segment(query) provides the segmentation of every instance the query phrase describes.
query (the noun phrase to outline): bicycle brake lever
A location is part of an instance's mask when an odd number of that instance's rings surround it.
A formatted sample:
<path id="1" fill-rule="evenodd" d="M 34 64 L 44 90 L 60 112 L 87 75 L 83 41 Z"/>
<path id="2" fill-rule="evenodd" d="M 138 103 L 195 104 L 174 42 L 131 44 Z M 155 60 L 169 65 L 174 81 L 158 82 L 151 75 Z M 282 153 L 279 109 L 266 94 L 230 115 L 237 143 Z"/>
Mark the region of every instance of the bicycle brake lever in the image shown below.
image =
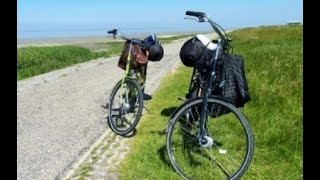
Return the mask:
<path id="1" fill-rule="evenodd" d="M 185 19 L 189 19 L 194 20 L 198 22 L 206 22 L 207 20 L 203 17 L 196 18 L 188 17 L 183 18 Z"/>
<path id="2" fill-rule="evenodd" d="M 197 18 L 188 17 L 184 17 L 184 19 L 187 19 L 199 21 L 198 20 Z"/>
<path id="3" fill-rule="evenodd" d="M 199 17 L 198 22 L 206 22 L 205 18 L 201 17 Z"/>

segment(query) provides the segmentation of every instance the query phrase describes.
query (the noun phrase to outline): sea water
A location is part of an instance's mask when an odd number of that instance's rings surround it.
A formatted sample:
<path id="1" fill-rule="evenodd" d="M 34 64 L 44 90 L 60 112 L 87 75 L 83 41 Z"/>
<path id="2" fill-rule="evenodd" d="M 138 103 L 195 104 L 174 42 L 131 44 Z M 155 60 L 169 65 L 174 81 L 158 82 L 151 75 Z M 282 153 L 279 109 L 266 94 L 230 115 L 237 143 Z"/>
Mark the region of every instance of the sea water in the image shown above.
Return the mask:
<path id="1" fill-rule="evenodd" d="M 203 31 L 208 32 L 213 31 L 209 24 L 200 23 L 193 22 L 174 24 L 163 24 L 137 23 L 130 23 L 108 24 L 91 24 L 89 23 L 85 24 L 77 23 L 79 24 L 71 23 L 70 24 L 64 23 L 17 23 L 17 40 L 36 40 L 52 38 L 59 38 L 82 37 L 99 37 L 108 36 L 107 31 L 116 28 L 121 32 L 129 36 L 135 36 L 153 34 L 176 34 L 192 32 L 199 32 Z"/>

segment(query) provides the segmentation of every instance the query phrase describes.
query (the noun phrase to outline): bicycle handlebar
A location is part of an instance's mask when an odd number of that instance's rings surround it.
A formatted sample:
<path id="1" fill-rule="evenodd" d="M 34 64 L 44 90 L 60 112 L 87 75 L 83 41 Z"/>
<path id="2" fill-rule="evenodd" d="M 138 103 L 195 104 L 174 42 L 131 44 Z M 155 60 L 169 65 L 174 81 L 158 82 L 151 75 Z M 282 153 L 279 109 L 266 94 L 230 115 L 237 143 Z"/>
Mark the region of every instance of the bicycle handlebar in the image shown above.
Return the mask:
<path id="1" fill-rule="evenodd" d="M 113 34 L 114 40 L 116 37 L 117 36 L 118 36 L 123 39 L 126 40 L 130 41 L 134 41 L 135 40 L 125 37 L 122 33 L 118 32 L 118 29 L 114 29 L 112 30 L 107 31 L 108 34 Z"/>
<path id="2" fill-rule="evenodd" d="M 186 15 L 198 17 L 199 18 L 200 17 L 204 17 L 205 15 L 205 13 L 201 12 L 187 11 L 186 10 Z"/>
<path id="3" fill-rule="evenodd" d="M 193 16 L 197 17 L 199 22 L 205 22 L 205 21 L 209 22 L 212 27 L 214 30 L 219 36 L 223 41 L 224 46 L 228 46 L 228 43 L 231 42 L 231 38 L 230 40 L 225 32 L 222 33 L 220 30 L 221 28 L 224 32 L 224 30 L 208 16 L 203 12 L 187 11 L 186 10 L 186 15 Z"/>
<path id="4" fill-rule="evenodd" d="M 126 37 L 123 33 L 118 32 L 118 29 L 115 29 L 107 31 L 108 34 L 113 34 L 114 39 L 116 39 L 116 36 L 118 36 L 123 39 L 130 42 L 136 44 L 138 44 L 142 47 L 147 48 L 151 45 L 148 43 L 144 42 L 144 40 L 142 40 L 135 38 L 130 38 Z"/>
<path id="5" fill-rule="evenodd" d="M 112 29 L 114 30 L 110 30 L 106 33 L 110 34 L 112 34 L 116 35 L 117 33 L 117 29 Z"/>

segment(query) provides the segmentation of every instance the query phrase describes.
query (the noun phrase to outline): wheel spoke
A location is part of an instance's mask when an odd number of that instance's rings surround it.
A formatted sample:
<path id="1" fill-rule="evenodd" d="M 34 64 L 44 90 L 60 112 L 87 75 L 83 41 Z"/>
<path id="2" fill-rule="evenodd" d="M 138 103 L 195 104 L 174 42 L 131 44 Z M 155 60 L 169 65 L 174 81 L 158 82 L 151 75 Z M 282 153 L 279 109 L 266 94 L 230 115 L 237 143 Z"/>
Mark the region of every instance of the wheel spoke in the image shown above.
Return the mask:
<path id="1" fill-rule="evenodd" d="M 247 169 L 253 155 L 253 139 L 251 130 L 245 118 L 240 111 L 230 104 L 220 100 L 208 98 L 208 107 L 204 121 L 205 135 L 206 138 L 202 140 L 203 146 L 200 145 L 199 137 L 200 127 L 199 128 L 201 110 L 203 99 L 196 99 L 192 100 L 180 107 L 168 125 L 167 138 L 167 148 L 171 163 L 174 169 L 182 176 L 186 179 L 201 179 L 204 177 L 211 179 L 239 179 Z"/>
<path id="2" fill-rule="evenodd" d="M 125 79 L 122 85 L 121 81 L 117 84 L 112 92 L 110 102 L 110 106 L 109 117 L 108 122 L 112 130 L 117 134 L 121 135 L 125 135 L 131 132 L 137 125 L 142 113 L 143 103 L 142 94 L 139 86 L 136 81 L 129 79 Z"/>
<path id="3" fill-rule="evenodd" d="M 209 158 L 210 162 L 211 160 L 215 161 L 215 162 L 218 166 L 218 167 L 222 168 L 221 169 L 225 174 L 225 176 L 226 174 L 228 178 L 229 176 L 230 178 L 231 174 L 227 172 L 226 168 L 224 167 L 223 166 L 213 155 L 209 153 L 207 149 L 205 149 L 205 153 L 206 151 L 207 153 L 210 157 Z"/>
<path id="4" fill-rule="evenodd" d="M 111 114 L 112 118 L 114 116 L 120 116 L 120 114 L 121 108 L 115 108 L 111 110 Z"/>

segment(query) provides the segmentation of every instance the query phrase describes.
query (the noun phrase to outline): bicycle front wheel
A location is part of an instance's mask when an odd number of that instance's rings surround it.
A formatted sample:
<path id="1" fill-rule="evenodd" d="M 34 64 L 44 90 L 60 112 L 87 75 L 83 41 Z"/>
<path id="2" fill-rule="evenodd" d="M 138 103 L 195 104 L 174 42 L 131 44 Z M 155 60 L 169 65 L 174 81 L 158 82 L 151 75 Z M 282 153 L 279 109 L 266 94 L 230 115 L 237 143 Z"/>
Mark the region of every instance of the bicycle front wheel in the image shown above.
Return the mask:
<path id="1" fill-rule="evenodd" d="M 205 136 L 200 137 L 200 129 L 199 125 L 201 108 L 203 102 L 203 98 L 198 98 L 188 102 L 181 106 L 169 122 L 166 141 L 169 158 L 176 172 L 186 179 L 239 179 L 247 169 L 253 156 L 253 137 L 251 129 L 244 115 L 234 106 L 224 101 L 209 97 L 208 100 L 208 108 L 207 108 L 204 122 Z"/>
<path id="2" fill-rule="evenodd" d="M 117 83 L 112 92 L 109 102 L 109 112 L 108 123 L 110 127 L 116 134 L 124 136 L 128 134 L 134 130 L 138 123 L 140 119 L 142 113 L 143 105 L 143 97 L 142 92 L 140 86 L 136 81 L 129 79 L 125 79 L 122 84 L 122 80 Z"/>

